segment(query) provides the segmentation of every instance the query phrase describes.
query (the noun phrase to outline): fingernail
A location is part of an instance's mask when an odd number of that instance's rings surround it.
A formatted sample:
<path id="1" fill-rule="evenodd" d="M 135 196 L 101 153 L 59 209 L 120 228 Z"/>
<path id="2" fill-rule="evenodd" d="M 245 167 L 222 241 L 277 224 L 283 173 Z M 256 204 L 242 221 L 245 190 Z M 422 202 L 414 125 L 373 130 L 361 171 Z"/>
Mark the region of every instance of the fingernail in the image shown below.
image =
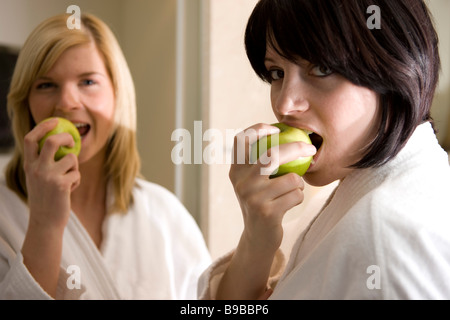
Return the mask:
<path id="1" fill-rule="evenodd" d="M 301 146 L 302 150 L 307 153 L 311 155 L 315 155 L 317 152 L 317 150 L 314 145 L 308 144 L 306 144 L 302 143 Z"/>

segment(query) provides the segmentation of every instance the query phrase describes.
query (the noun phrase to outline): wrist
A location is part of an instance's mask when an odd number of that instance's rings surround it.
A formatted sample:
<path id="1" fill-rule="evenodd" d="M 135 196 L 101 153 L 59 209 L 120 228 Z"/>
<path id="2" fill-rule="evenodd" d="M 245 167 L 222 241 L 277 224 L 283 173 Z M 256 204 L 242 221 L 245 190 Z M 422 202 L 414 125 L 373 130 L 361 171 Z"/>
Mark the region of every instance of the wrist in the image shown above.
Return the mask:
<path id="1" fill-rule="evenodd" d="M 257 299 L 263 296 L 266 291 L 270 275 L 271 269 L 277 250 L 274 251 L 262 250 L 260 246 L 254 246 L 246 240 L 243 234 L 239 243 L 231 259 L 230 263 L 221 280 L 217 290 L 216 299 L 236 300 Z"/>
<path id="2" fill-rule="evenodd" d="M 261 257 L 259 258 L 274 256 L 276 252 L 279 248 L 281 244 L 283 235 L 283 230 L 281 226 L 278 230 L 272 230 L 264 232 L 264 234 L 259 236 L 252 232 L 247 229 L 244 229 L 239 242 L 239 246 L 240 246 L 249 253 L 250 253 L 255 257 Z"/>
<path id="3" fill-rule="evenodd" d="M 30 208 L 30 212 L 28 225 L 28 229 L 32 228 L 34 230 L 41 232 L 58 234 L 62 234 L 68 222 L 70 211 L 69 214 L 64 213 L 60 214 L 55 214 L 54 211 L 44 210 L 34 208 Z"/>

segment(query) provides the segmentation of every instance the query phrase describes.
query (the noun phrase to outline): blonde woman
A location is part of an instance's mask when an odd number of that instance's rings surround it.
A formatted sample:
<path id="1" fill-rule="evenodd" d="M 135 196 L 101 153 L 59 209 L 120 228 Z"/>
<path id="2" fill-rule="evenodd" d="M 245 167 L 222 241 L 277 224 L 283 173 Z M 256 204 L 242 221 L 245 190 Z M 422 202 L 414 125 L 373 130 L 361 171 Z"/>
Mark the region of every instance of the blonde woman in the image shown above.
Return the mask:
<path id="1" fill-rule="evenodd" d="M 0 180 L 0 299 L 195 299 L 198 275 L 210 264 L 210 258 L 200 231 L 192 218 L 176 198 L 162 187 L 139 178 L 140 161 L 136 145 L 136 111 L 134 86 L 126 61 L 112 32 L 102 21 L 91 15 L 82 15 L 82 29 L 69 30 L 66 25 L 67 15 L 60 15 L 42 22 L 30 35 L 20 53 L 8 97 L 8 108 L 12 120 L 16 145 L 14 156 L 7 168 L 5 178 Z M 53 156 L 60 146 L 74 144 L 70 134 L 58 134 L 47 139 L 42 150 L 38 153 L 38 141 L 55 126 L 57 121 L 39 122 L 50 117 L 63 117 L 76 124 L 83 140 L 79 157 L 70 154 L 55 162 Z"/>

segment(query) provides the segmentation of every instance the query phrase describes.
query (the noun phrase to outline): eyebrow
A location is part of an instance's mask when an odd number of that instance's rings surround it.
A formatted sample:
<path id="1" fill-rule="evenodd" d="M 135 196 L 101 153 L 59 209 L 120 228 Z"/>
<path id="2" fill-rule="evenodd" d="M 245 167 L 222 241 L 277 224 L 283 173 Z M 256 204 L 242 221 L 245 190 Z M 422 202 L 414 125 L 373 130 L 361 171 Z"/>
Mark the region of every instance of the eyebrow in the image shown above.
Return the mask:
<path id="1" fill-rule="evenodd" d="M 104 77 L 107 77 L 102 73 L 97 72 L 91 71 L 93 72 L 85 72 L 78 75 L 76 76 L 79 78 L 87 77 L 89 76 L 96 75 Z M 41 76 L 36 79 L 37 80 L 53 80 L 53 78 L 46 76 Z"/>
<path id="2" fill-rule="evenodd" d="M 77 76 L 80 77 L 84 77 L 94 75 L 98 75 L 104 77 L 105 77 L 107 76 L 102 73 L 96 72 L 87 72 L 83 73 Z"/>
<path id="3" fill-rule="evenodd" d="M 266 56 L 264 60 L 264 63 L 271 62 L 271 63 L 275 63 L 275 60 L 273 58 L 269 57 Z"/>
<path id="4" fill-rule="evenodd" d="M 309 65 L 313 64 L 313 63 L 307 60 L 302 58 L 297 58 L 299 59 L 296 59 L 295 63 L 301 67 L 305 68 Z M 266 56 L 264 60 L 264 64 L 269 63 L 277 64 L 276 63 L 276 59 L 272 58 L 269 54 L 269 56 Z M 285 57 L 284 59 L 286 59 Z"/>

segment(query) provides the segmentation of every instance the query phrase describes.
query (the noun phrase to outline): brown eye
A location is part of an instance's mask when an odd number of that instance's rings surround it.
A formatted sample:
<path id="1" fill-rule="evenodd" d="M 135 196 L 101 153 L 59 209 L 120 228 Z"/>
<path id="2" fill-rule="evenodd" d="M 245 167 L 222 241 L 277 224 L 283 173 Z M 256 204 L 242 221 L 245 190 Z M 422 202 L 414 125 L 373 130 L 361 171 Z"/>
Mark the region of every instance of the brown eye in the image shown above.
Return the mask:
<path id="1" fill-rule="evenodd" d="M 271 81 L 274 81 L 279 80 L 284 78 L 284 71 L 276 69 L 274 70 L 270 70 L 269 73 L 269 77 Z"/>
<path id="2" fill-rule="evenodd" d="M 310 74 L 317 77 L 325 77 L 330 75 L 334 72 L 329 68 L 324 66 L 315 66 L 311 69 Z"/>

